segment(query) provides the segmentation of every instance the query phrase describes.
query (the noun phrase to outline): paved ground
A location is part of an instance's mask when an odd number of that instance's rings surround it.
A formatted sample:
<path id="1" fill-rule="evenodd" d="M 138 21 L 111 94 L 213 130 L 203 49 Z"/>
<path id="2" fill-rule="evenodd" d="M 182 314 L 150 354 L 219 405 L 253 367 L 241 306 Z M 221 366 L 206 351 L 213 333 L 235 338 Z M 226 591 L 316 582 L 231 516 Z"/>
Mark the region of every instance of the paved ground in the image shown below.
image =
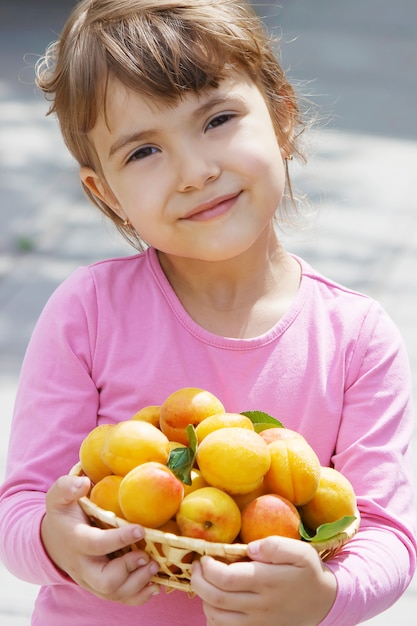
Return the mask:
<path id="1" fill-rule="evenodd" d="M 297 187 L 306 192 L 319 213 L 311 229 L 299 235 L 287 237 L 288 247 L 303 255 L 319 269 L 339 281 L 377 297 L 398 324 L 407 342 L 414 376 L 414 392 L 417 399 L 417 127 L 414 115 L 417 108 L 417 3 L 413 0 L 355 0 L 338 4 L 328 0 L 291 0 L 265 3 L 260 0 L 256 4 L 270 26 L 283 30 L 283 60 L 294 80 L 314 80 L 303 87 L 312 93 L 326 115 L 331 112 L 334 118 L 311 140 L 315 154 L 307 168 L 293 167 Z M 18 0 L 0 5 L 0 210 L 1 214 L 0 253 L 0 480 L 3 474 L 13 401 L 22 357 L 34 323 L 49 294 L 76 266 L 106 257 L 130 252 L 83 198 L 78 185 L 75 166 L 67 156 L 53 120 L 44 116 L 47 107 L 31 86 L 32 74 L 22 58 L 30 65 L 60 29 L 69 8 L 75 3 L 68 0 Z M 28 626 L 37 589 L 13 578 L 0 563 L 0 622 L 2 626 Z M 417 577 L 405 595 L 392 609 L 367 623 L 373 626 L 412 626 L 417 599 Z"/>

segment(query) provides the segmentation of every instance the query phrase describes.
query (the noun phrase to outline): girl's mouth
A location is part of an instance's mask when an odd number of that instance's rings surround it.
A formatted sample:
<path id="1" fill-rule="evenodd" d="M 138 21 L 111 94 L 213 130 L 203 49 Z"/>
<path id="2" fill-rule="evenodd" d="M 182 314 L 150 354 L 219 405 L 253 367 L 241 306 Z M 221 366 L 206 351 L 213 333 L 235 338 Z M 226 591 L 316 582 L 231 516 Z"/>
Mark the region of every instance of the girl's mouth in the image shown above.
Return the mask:
<path id="1" fill-rule="evenodd" d="M 240 195 L 240 192 L 218 197 L 210 201 L 201 204 L 193 208 L 183 219 L 194 221 L 206 221 L 222 215 L 228 211 L 233 207 Z"/>

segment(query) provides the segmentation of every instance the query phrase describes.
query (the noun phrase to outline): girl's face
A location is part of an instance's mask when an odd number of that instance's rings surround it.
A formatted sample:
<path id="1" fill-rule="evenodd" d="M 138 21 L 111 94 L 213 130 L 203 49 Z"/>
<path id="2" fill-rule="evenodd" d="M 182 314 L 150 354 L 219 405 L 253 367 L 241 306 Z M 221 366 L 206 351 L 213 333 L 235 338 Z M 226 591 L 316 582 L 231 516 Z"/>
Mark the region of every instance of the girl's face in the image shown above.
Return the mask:
<path id="1" fill-rule="evenodd" d="M 220 83 L 219 87 L 198 94 L 187 94 L 174 106 L 156 106 L 152 100 L 126 88 L 115 79 L 110 83 L 105 117 L 101 116 L 90 135 L 100 160 L 105 180 L 88 167 L 81 170 L 82 181 L 124 220 L 128 219 L 143 240 L 165 254 L 208 261 L 218 261 L 230 259 L 250 249 L 265 230 L 272 227 L 272 220 L 282 198 L 285 182 L 282 152 L 278 143 L 267 105 L 259 89 L 243 74 L 235 72 Z"/>

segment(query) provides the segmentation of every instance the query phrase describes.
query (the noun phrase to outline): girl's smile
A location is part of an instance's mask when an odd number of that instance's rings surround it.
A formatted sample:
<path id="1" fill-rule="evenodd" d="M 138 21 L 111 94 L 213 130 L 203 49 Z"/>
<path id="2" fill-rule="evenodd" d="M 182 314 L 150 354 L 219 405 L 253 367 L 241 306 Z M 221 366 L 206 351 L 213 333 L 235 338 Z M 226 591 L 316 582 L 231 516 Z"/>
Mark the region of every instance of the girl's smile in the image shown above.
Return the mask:
<path id="1" fill-rule="evenodd" d="M 124 220 L 128 219 L 144 241 L 163 253 L 196 260 L 219 261 L 233 258 L 248 251 L 265 231 L 272 228 L 272 221 L 282 197 L 285 181 L 283 158 L 266 102 L 258 87 L 243 73 L 234 72 L 217 87 L 198 94 L 188 92 L 176 105 L 157 106 L 148 98 L 123 86 L 115 77 L 110 79 L 105 110 L 89 135 L 100 161 L 102 175 L 89 168 L 82 168 L 81 175 L 84 183 Z"/>
<path id="2" fill-rule="evenodd" d="M 194 208 L 186 215 L 182 219 L 197 221 L 205 221 L 222 215 L 234 206 L 240 195 L 240 193 L 233 193 L 228 195 L 216 198 L 211 201 L 205 202 Z"/>

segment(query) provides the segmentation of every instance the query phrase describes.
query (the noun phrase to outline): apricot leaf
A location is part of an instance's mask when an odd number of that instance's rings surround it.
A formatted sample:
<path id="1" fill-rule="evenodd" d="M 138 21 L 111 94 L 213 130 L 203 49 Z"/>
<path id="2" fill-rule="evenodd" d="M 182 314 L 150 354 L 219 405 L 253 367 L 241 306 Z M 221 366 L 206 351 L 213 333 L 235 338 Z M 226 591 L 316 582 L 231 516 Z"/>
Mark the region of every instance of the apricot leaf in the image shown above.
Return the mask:
<path id="1" fill-rule="evenodd" d="M 197 451 L 198 440 L 195 432 L 195 428 L 190 424 L 186 429 L 189 446 L 185 447 L 174 448 L 170 453 L 167 464 L 168 468 L 172 471 L 177 478 L 187 485 L 191 485 L 191 471 L 194 464 Z"/>
<path id="2" fill-rule="evenodd" d="M 330 523 L 326 523 L 319 526 L 314 534 L 310 534 L 303 525 L 300 521 L 300 535 L 303 540 L 313 543 L 317 543 L 330 540 L 342 533 L 353 523 L 356 518 L 355 516 L 344 516 L 338 520 Z"/>
<path id="3" fill-rule="evenodd" d="M 280 428 L 284 428 L 283 424 L 278 420 L 265 412 L 256 410 L 257 411 L 247 411 L 240 413 L 247 417 L 251 420 L 254 425 L 255 432 L 259 433 L 266 429 L 279 427 Z"/>

